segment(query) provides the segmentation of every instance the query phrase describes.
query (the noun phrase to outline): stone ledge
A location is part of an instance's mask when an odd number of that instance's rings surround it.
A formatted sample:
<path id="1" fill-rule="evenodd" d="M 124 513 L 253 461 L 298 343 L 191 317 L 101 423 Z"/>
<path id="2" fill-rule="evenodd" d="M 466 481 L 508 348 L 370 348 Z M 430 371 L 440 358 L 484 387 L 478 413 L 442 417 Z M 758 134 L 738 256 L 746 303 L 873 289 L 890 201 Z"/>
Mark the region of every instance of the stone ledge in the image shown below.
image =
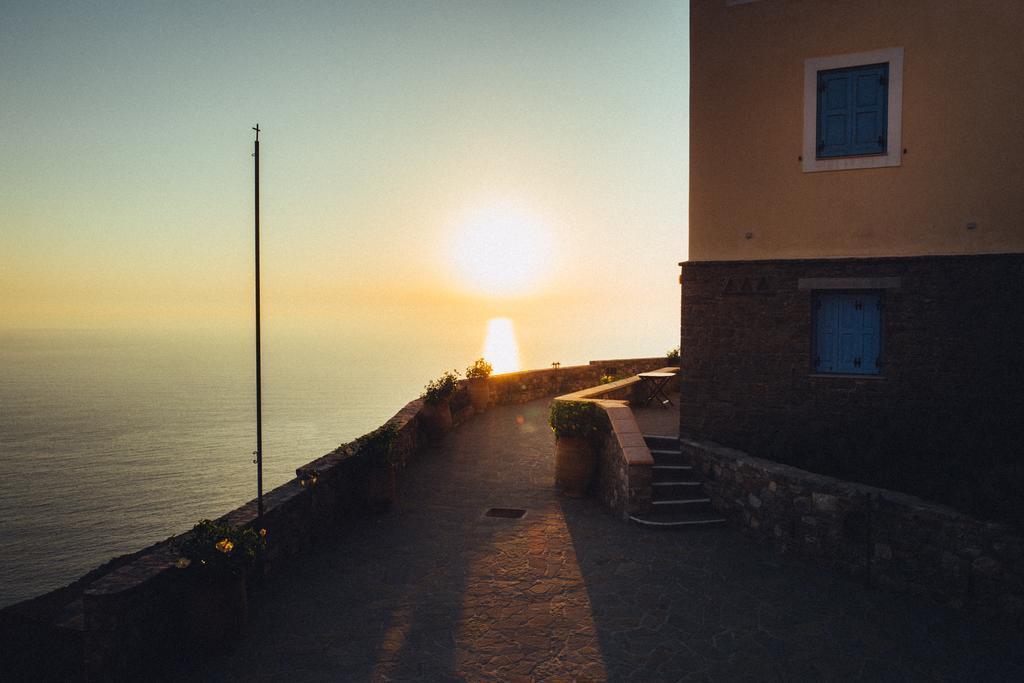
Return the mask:
<path id="1" fill-rule="evenodd" d="M 647 512 L 650 505 L 650 490 L 651 470 L 654 460 L 627 400 L 610 397 L 632 391 L 643 381 L 639 376 L 634 376 L 604 384 L 589 387 L 555 397 L 554 401 L 578 401 L 594 403 L 604 411 L 608 418 L 610 431 L 598 455 L 600 465 L 598 475 L 601 501 L 608 507 L 628 519 L 630 515 Z M 678 373 L 678 368 L 669 366 L 643 372 L 665 372 Z"/>

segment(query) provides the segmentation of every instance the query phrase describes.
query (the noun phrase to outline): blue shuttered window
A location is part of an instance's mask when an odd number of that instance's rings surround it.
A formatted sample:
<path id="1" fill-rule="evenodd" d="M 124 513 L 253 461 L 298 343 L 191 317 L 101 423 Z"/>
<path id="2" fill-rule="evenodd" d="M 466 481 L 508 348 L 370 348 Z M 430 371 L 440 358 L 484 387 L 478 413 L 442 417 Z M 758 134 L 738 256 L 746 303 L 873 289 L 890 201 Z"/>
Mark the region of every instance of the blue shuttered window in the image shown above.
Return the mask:
<path id="1" fill-rule="evenodd" d="M 817 158 L 825 158 L 878 154 L 883 154 L 887 151 L 888 97 L 888 83 L 889 65 L 887 63 L 821 71 L 817 75 L 818 88 L 817 109 Z"/>
<path id="2" fill-rule="evenodd" d="M 881 321 L 882 299 L 880 291 L 843 293 L 819 292 L 814 295 L 814 356 L 813 371 L 823 373 L 860 374 L 879 374 L 881 369 Z"/>

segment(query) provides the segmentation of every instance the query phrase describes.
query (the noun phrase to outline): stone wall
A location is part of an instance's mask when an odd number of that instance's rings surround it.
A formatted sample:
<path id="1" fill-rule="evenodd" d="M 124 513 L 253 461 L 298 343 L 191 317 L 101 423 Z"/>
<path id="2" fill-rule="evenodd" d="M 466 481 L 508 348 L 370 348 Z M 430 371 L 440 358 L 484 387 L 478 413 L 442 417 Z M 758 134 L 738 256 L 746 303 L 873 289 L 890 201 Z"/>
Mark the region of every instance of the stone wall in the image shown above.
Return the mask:
<path id="1" fill-rule="evenodd" d="M 666 365 L 666 359 L 662 357 L 651 358 L 608 360 L 595 360 L 584 366 L 572 366 L 497 375 L 492 376 L 489 383 L 491 402 L 495 404 L 511 404 L 527 402 L 539 398 L 573 392 L 598 385 L 602 376 L 625 377 L 656 369 Z"/>
<path id="2" fill-rule="evenodd" d="M 597 471 L 595 485 L 597 496 L 606 507 L 623 518 L 650 513 L 652 506 L 652 492 L 651 488 L 653 459 L 629 405 L 646 399 L 646 391 L 639 377 L 634 376 L 590 387 L 556 397 L 556 401 L 586 401 L 595 403 L 603 412 L 607 420 L 605 429 L 596 441 Z M 635 373 L 655 370 L 676 372 L 676 368 L 671 367 L 636 367 Z M 673 390 L 678 378 L 673 378 L 668 386 L 669 391 Z"/>
<path id="3" fill-rule="evenodd" d="M 104 565 L 66 588 L 0 610 L 0 636 L 6 645 L 0 653 L 0 670 L 7 681 L 21 676 L 28 680 L 96 680 L 125 679 L 156 662 L 201 645 L 190 641 L 187 609 L 190 586 L 187 575 L 175 566 L 182 534 Z M 268 529 L 270 541 L 264 559 L 263 573 L 276 572 L 338 527 L 342 521 L 370 512 L 369 479 L 372 469 L 351 442 L 297 469 L 294 479 L 264 494 L 264 516 L 260 525 Z M 593 361 L 590 365 L 493 375 L 489 382 L 492 404 L 520 403 L 598 384 L 602 374 L 633 374 L 663 366 L 664 358 Z M 410 402 L 389 421 L 398 431 L 396 449 L 399 473 L 417 456 L 426 441 L 420 422 L 421 399 Z M 471 418 L 474 413 L 463 382 L 452 401 L 454 425 Z M 256 525 L 256 501 L 251 501 L 221 518 L 235 525 Z"/>
<path id="4" fill-rule="evenodd" d="M 1007 526 L 982 522 L 948 508 L 899 493 L 822 476 L 706 442 L 683 439 L 683 454 L 703 473 L 706 491 L 716 509 L 748 534 L 771 543 L 781 550 L 839 570 L 876 586 L 928 596 L 953 607 L 973 607 L 1022 625 L 1024 616 L 1024 539 Z"/>
<path id="5" fill-rule="evenodd" d="M 1015 475 L 1024 443 L 1024 363 L 1020 362 L 1024 324 L 1024 254 L 978 256 L 733 262 L 690 262 L 682 264 L 681 369 L 680 435 L 713 441 L 845 478 L 861 478 L 854 473 L 884 473 L 885 485 L 971 509 L 1000 496 L 998 481 Z M 814 374 L 811 330 L 813 291 L 820 288 L 882 289 L 882 370 L 879 376 Z M 1005 468 L 989 495 L 961 489 L 961 482 Z M 1015 514 L 1012 503 L 977 513 L 1001 517 Z M 912 488 L 933 484 L 936 491 Z"/>

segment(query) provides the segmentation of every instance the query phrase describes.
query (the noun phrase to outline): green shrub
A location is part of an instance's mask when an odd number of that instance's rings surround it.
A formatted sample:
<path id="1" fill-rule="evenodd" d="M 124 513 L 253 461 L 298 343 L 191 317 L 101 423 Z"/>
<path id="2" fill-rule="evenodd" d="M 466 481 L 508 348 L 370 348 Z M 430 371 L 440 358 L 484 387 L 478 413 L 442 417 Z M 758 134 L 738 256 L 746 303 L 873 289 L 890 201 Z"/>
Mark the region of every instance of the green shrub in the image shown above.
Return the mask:
<path id="1" fill-rule="evenodd" d="M 584 401 L 554 401 L 551 405 L 549 417 L 549 424 L 557 437 L 591 437 L 604 427 L 603 412 L 595 403 Z"/>
<path id="2" fill-rule="evenodd" d="M 680 356 L 680 348 L 678 346 L 666 352 L 665 356 L 668 361 L 675 361 L 679 360 Z"/>
<path id="3" fill-rule="evenodd" d="M 251 528 L 213 522 L 207 518 L 199 521 L 178 548 L 182 556 L 178 561 L 178 567 L 195 572 L 201 572 L 210 578 L 242 575 L 246 569 L 254 563 L 258 555 L 266 546 L 267 529 L 260 529 L 258 533 Z"/>
<path id="4" fill-rule="evenodd" d="M 450 370 L 441 375 L 441 376 L 425 385 L 425 389 L 421 396 L 426 402 L 433 404 L 441 403 L 451 398 L 457 387 L 458 377 L 458 372 L 454 370 Z"/>
<path id="5" fill-rule="evenodd" d="M 467 369 L 465 375 L 467 379 L 486 378 L 490 376 L 493 370 L 493 366 L 482 357 L 474 361 Z"/>
<path id="6" fill-rule="evenodd" d="M 399 435 L 396 426 L 389 422 L 383 425 L 375 430 L 356 439 L 355 443 L 358 450 L 358 455 L 375 467 L 385 467 L 395 463 L 394 446 Z"/>

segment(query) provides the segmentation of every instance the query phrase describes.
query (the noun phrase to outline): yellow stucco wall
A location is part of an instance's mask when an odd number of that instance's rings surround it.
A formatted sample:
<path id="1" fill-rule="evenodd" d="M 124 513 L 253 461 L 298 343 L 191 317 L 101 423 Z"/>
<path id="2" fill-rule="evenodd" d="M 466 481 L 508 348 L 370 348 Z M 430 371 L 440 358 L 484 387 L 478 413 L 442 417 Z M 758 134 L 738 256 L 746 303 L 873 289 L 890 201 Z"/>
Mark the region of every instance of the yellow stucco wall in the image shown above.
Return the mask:
<path id="1" fill-rule="evenodd" d="M 691 11 L 691 81 L 690 260 L 724 260 L 1024 252 L 1024 0 L 761 0 L 729 7 L 724 0 L 693 0 Z M 804 65 L 805 59 L 895 47 L 904 49 L 902 145 L 906 150 L 898 167 L 804 173 L 799 158 L 802 153 Z"/>

